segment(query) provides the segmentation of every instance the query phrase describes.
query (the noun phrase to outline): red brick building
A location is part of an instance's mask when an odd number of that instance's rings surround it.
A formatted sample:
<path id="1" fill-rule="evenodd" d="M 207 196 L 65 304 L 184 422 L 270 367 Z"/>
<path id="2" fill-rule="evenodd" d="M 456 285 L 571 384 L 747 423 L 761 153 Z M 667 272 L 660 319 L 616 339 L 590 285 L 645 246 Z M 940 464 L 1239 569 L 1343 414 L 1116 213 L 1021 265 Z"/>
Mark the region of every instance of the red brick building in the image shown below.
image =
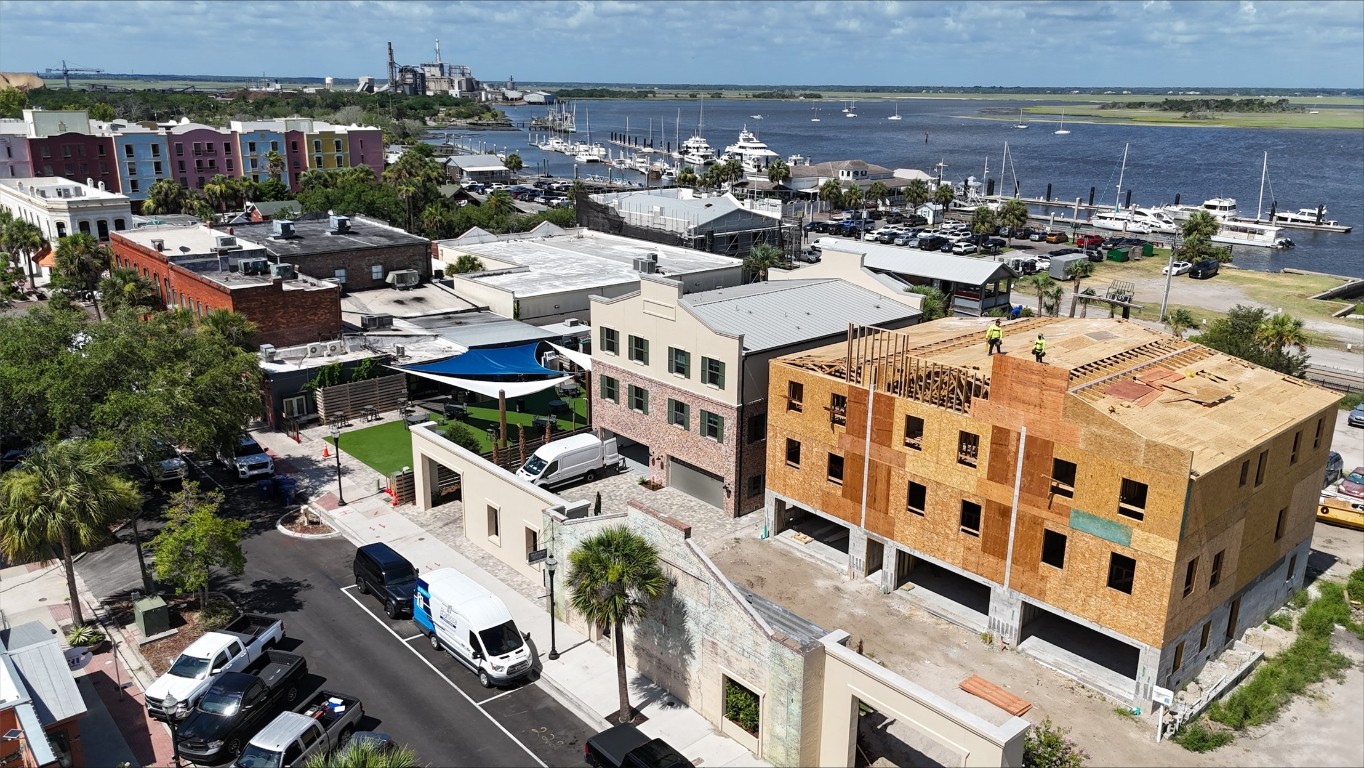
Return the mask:
<path id="1" fill-rule="evenodd" d="M 46 177 L 57 176 L 81 182 L 90 179 L 96 187 L 103 183 L 103 189 L 112 192 L 122 192 L 117 165 L 113 136 L 97 136 L 76 132 L 66 132 L 45 137 L 27 139 L 34 177 Z"/>
<path id="2" fill-rule="evenodd" d="M 260 246 L 239 240 L 231 231 L 206 228 L 162 226 L 113 233 L 111 240 L 115 266 L 133 269 L 156 285 L 159 302 L 164 308 L 182 308 L 199 317 L 219 308 L 243 315 L 257 326 L 256 343 L 283 346 L 341 338 L 340 288 L 335 284 L 299 274 L 295 265 L 272 257 Z"/>

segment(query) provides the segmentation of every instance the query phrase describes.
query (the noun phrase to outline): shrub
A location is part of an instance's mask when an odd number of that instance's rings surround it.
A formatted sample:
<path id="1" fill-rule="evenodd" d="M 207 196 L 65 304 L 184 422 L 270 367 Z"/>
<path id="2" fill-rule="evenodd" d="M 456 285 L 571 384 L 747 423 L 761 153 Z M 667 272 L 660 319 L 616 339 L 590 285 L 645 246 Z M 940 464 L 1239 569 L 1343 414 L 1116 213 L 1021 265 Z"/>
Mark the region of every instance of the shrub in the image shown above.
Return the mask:
<path id="1" fill-rule="evenodd" d="M 724 716 L 747 732 L 756 736 L 758 732 L 760 720 L 759 713 L 759 698 L 755 693 L 727 678 L 725 678 L 725 709 Z"/>
<path id="2" fill-rule="evenodd" d="M 199 618 L 201 626 L 208 632 L 226 627 L 237 615 L 237 609 L 229 602 L 219 598 L 210 600 L 205 608 L 200 611 Z"/>
<path id="3" fill-rule="evenodd" d="M 1068 737 L 1070 729 L 1057 727 L 1047 718 L 1040 724 L 1031 726 L 1025 735 L 1023 762 L 1024 768 L 1080 768 L 1089 759 L 1089 755 Z"/>
<path id="4" fill-rule="evenodd" d="M 476 455 L 482 453 L 481 444 L 477 436 L 469 426 L 459 421 L 449 420 L 443 425 L 442 430 L 445 438 Z"/>
<path id="5" fill-rule="evenodd" d="M 1351 601 L 1364 603 L 1364 566 L 1352 572 L 1349 576 L 1346 588 Z"/>
<path id="6" fill-rule="evenodd" d="M 96 625 L 85 624 L 75 627 L 67 633 L 66 638 L 68 645 L 75 647 L 82 646 L 87 647 L 96 646 L 104 641 L 105 635 Z"/>
<path id="7" fill-rule="evenodd" d="M 1233 734 L 1227 731 L 1209 728 L 1201 720 L 1188 723 L 1183 726 L 1177 731 L 1172 740 L 1189 751 L 1202 753 L 1217 749 L 1231 742 L 1234 738 Z"/>
<path id="8" fill-rule="evenodd" d="M 1329 638 L 1313 636 L 1299 622 L 1302 633 L 1294 643 L 1278 655 L 1263 663 L 1250 680 L 1242 685 L 1224 700 L 1213 704 L 1208 711 L 1209 719 L 1238 730 L 1273 721 L 1281 708 L 1295 695 L 1310 685 L 1339 672 L 1350 665 L 1348 658 L 1331 650 Z"/>
<path id="9" fill-rule="evenodd" d="M 1304 588 L 1293 593 L 1288 603 L 1293 609 L 1300 609 L 1304 608 L 1309 604 L 1311 600 L 1309 592 Z"/>
<path id="10" fill-rule="evenodd" d="M 1267 618 L 1267 623 L 1285 630 L 1286 631 L 1292 631 L 1293 627 L 1293 620 L 1290 614 L 1283 611 L 1279 611 Z"/>
<path id="11" fill-rule="evenodd" d="M 1364 401 L 1364 392 L 1347 393 L 1338 403 L 1338 407 L 1344 410 L 1350 410 Z"/>

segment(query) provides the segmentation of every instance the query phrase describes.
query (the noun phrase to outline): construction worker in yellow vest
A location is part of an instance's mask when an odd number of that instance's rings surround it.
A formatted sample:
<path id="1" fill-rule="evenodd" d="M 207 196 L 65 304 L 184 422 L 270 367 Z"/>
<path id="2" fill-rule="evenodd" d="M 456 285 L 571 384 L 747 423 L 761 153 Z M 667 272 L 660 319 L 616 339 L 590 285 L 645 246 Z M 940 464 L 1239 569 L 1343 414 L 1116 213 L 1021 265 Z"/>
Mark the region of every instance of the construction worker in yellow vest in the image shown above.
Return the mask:
<path id="1" fill-rule="evenodd" d="M 997 352 L 1002 353 L 1002 327 L 1000 321 L 997 319 L 988 327 L 986 336 L 987 344 L 987 355 L 991 355 Z"/>
<path id="2" fill-rule="evenodd" d="M 1042 363 L 1046 353 L 1046 342 L 1043 334 L 1039 333 L 1033 347 L 1032 351 L 1037 363 Z"/>

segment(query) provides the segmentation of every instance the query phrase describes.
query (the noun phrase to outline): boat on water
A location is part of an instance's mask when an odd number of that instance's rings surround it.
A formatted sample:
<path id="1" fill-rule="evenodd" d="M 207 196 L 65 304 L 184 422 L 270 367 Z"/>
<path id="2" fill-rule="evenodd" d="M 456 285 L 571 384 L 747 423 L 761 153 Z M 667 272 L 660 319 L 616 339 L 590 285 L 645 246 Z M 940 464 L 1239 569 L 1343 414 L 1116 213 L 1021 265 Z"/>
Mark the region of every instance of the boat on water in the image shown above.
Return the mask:
<path id="1" fill-rule="evenodd" d="M 819 115 L 818 107 L 813 107 L 814 115 L 810 121 L 813 122 L 821 122 Z"/>
<path id="2" fill-rule="evenodd" d="M 887 120 L 898 121 L 903 119 L 898 113 L 898 100 L 895 103 L 895 113 L 891 116 L 887 117 Z"/>
<path id="3" fill-rule="evenodd" d="M 693 166 L 708 166 L 714 164 L 717 159 L 714 151 L 705 138 L 695 133 L 683 143 L 676 157 L 682 163 Z"/>
<path id="4" fill-rule="evenodd" d="M 763 115 L 759 114 L 750 115 L 751 119 L 759 120 L 763 120 Z"/>
<path id="5" fill-rule="evenodd" d="M 1293 248 L 1294 244 L 1290 238 L 1280 236 L 1281 227 L 1235 220 L 1226 220 L 1211 238 L 1212 242 L 1221 244 L 1263 247 L 1278 249 Z"/>
<path id="6" fill-rule="evenodd" d="M 787 165 L 792 167 L 799 166 L 807 166 L 812 164 L 809 158 L 801 154 L 793 154 L 788 156 L 785 161 Z"/>
<path id="7" fill-rule="evenodd" d="M 1326 219 L 1327 212 L 1325 206 L 1318 208 L 1301 208 L 1294 212 L 1279 213 L 1271 210 L 1268 223 L 1288 228 L 1297 228 L 1344 233 L 1349 233 L 1352 229 L 1351 225 L 1345 225 L 1331 219 Z"/>
<path id="8" fill-rule="evenodd" d="M 1019 119 L 1017 123 L 1013 124 L 1013 129 L 1026 129 L 1030 126 L 1023 121 L 1023 112 L 1020 107 L 1019 114 Z"/>
<path id="9" fill-rule="evenodd" d="M 844 116 L 848 118 L 855 118 L 857 117 L 855 101 L 850 101 L 848 106 L 844 107 Z"/>
<path id="10" fill-rule="evenodd" d="M 1179 231 L 1179 224 L 1167 213 L 1160 209 L 1135 207 L 1125 210 L 1104 211 L 1094 213 L 1089 223 L 1096 228 L 1105 230 L 1146 234 L 1152 233 L 1173 234 Z"/>
<path id="11" fill-rule="evenodd" d="M 775 162 L 780 159 L 780 155 L 773 151 L 752 132 L 747 131 L 746 127 L 740 131 L 737 142 L 726 147 L 724 153 L 720 157 L 720 161 L 739 160 L 747 172 L 754 173 L 763 172 Z"/>
<path id="12" fill-rule="evenodd" d="M 1206 199 L 1202 204 L 1197 206 L 1185 205 L 1171 205 L 1159 206 L 1161 210 L 1177 221 L 1187 221 L 1195 211 L 1203 211 L 1219 220 L 1225 220 L 1233 218 L 1237 212 L 1237 202 L 1234 198 L 1224 197 Z"/>
<path id="13" fill-rule="evenodd" d="M 1059 129 L 1053 132 L 1056 135 L 1069 135 L 1071 132 L 1065 129 L 1064 124 L 1064 111 L 1062 111 L 1061 116 Z"/>

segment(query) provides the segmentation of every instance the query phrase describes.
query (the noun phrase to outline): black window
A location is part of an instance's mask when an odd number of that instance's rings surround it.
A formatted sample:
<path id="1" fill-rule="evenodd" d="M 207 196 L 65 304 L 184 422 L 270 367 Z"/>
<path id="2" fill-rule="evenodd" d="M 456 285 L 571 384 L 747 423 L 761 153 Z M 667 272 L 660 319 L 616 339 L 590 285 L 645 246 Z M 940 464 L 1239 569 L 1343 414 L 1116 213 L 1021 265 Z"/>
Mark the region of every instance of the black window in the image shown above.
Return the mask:
<path id="1" fill-rule="evenodd" d="M 758 442 L 766 439 L 766 413 L 761 413 L 749 417 L 747 421 L 747 442 L 750 444 Z"/>
<path id="2" fill-rule="evenodd" d="M 1198 557 L 1193 557 L 1186 566 L 1186 573 L 1183 591 L 1183 596 L 1187 597 L 1192 594 L 1195 584 L 1199 559 Z"/>
<path id="3" fill-rule="evenodd" d="M 617 379 L 607 376 L 601 376 L 601 395 L 603 399 L 615 403 L 619 403 L 619 383 Z"/>
<path id="4" fill-rule="evenodd" d="M 1241 465 L 1238 485 L 1242 487 L 1247 483 L 1249 475 L 1249 469 L 1250 463 L 1247 458 Z"/>
<path id="5" fill-rule="evenodd" d="M 1114 589 L 1128 594 L 1132 594 L 1135 569 L 1135 559 L 1116 553 L 1110 553 L 1110 562 L 1107 582 L 1107 586 Z"/>
<path id="6" fill-rule="evenodd" d="M 1060 459 L 1054 457 L 1052 472 L 1051 493 L 1057 496 L 1062 496 L 1068 498 L 1073 498 L 1077 467 L 1074 463 Z"/>
<path id="7" fill-rule="evenodd" d="M 1290 457 L 1290 465 L 1297 464 L 1299 452 L 1301 441 L 1302 433 L 1300 429 L 1294 435 Z"/>
<path id="8" fill-rule="evenodd" d="M 907 510 L 912 513 L 922 516 L 926 514 L 926 486 L 917 482 L 909 481 L 907 488 Z"/>
<path id="9" fill-rule="evenodd" d="M 795 381 L 788 381 L 787 390 L 787 411 L 801 412 L 803 409 L 803 384 Z"/>
<path id="10" fill-rule="evenodd" d="M 724 439 L 724 418 L 717 414 L 703 410 L 701 412 L 701 432 L 704 437 L 710 438 L 722 443 Z"/>
<path id="11" fill-rule="evenodd" d="M 1145 483 L 1141 483 L 1127 478 L 1122 478 L 1118 511 L 1119 515 L 1131 518 L 1139 521 L 1144 519 L 1144 513 L 1146 508 L 1148 487 Z"/>
<path id="12" fill-rule="evenodd" d="M 725 363 L 711 358 L 702 357 L 703 370 L 702 377 L 704 383 L 708 385 L 723 389 L 725 382 Z"/>
<path id="13" fill-rule="evenodd" d="M 669 350 L 669 372 L 684 377 L 689 377 L 690 363 L 690 355 L 688 351 L 670 347 Z"/>
<path id="14" fill-rule="evenodd" d="M 976 467 L 978 461 L 979 435 L 965 431 L 959 431 L 958 463 L 972 467 Z"/>
<path id="15" fill-rule="evenodd" d="M 1277 543 L 1284 535 L 1286 526 L 1287 508 L 1279 510 L 1277 518 L 1274 539 Z"/>
<path id="16" fill-rule="evenodd" d="M 1211 566 L 1210 572 L 1209 589 L 1214 588 L 1220 583 L 1225 550 L 1215 553 Z"/>
<path id="17" fill-rule="evenodd" d="M 1259 487 L 1263 483 L 1267 467 L 1268 451 L 1261 451 L 1258 458 L 1255 479 L 1255 487 Z"/>
<path id="18" fill-rule="evenodd" d="M 648 390 L 632 385 L 628 385 L 629 403 L 630 408 L 645 414 L 648 414 Z"/>
<path id="19" fill-rule="evenodd" d="M 842 485 L 844 473 L 844 457 L 829 452 L 827 462 L 827 479 L 837 485 Z"/>
<path id="20" fill-rule="evenodd" d="M 1175 670 L 1182 668 L 1185 648 L 1185 642 L 1181 641 L 1176 648 L 1172 668 Z"/>
<path id="21" fill-rule="evenodd" d="M 799 469 L 801 457 L 801 442 L 787 437 L 786 442 L 786 448 L 785 453 L 787 465 Z"/>
<path id="22" fill-rule="evenodd" d="M 619 346 L 618 333 L 615 329 L 603 326 L 600 330 L 600 345 L 601 349 L 604 353 L 615 354 L 619 354 Z"/>
<path id="23" fill-rule="evenodd" d="M 649 343 L 647 339 L 631 335 L 629 338 L 629 360 L 648 365 L 648 349 Z"/>
<path id="24" fill-rule="evenodd" d="M 979 536 L 981 528 L 981 506 L 977 503 L 966 500 L 962 500 L 961 506 L 960 523 L 960 530 L 964 533 L 974 536 Z"/>
<path id="25" fill-rule="evenodd" d="M 689 429 L 690 424 L 689 413 L 689 405 L 674 399 L 669 399 L 669 420 L 671 424 L 678 426 L 684 429 Z"/>
<path id="26" fill-rule="evenodd" d="M 1313 450 L 1319 449 L 1323 432 L 1323 421 L 1325 420 L 1319 418 L 1316 424 L 1315 433 L 1313 444 Z"/>
<path id="27" fill-rule="evenodd" d="M 1064 567 L 1067 540 L 1068 536 L 1048 529 L 1043 532 L 1042 552 L 1041 557 L 1042 562 L 1058 568 Z"/>
<path id="28" fill-rule="evenodd" d="M 831 420 L 833 424 L 842 425 L 846 425 L 847 407 L 847 399 L 845 395 L 833 393 L 830 397 L 830 408 Z"/>
<path id="29" fill-rule="evenodd" d="M 1211 622 L 1206 622 L 1203 626 L 1201 632 L 1199 648 L 1200 651 L 1204 650 L 1207 646 L 1209 641 L 1211 625 Z"/>
<path id="30" fill-rule="evenodd" d="M 748 478 L 747 485 L 747 497 L 752 498 L 757 497 L 762 495 L 764 490 L 764 475 L 760 474 Z"/>
<path id="31" fill-rule="evenodd" d="M 924 427 L 924 420 L 920 417 L 910 415 L 905 416 L 904 431 L 904 446 L 918 450 L 922 450 L 923 445 Z"/>

